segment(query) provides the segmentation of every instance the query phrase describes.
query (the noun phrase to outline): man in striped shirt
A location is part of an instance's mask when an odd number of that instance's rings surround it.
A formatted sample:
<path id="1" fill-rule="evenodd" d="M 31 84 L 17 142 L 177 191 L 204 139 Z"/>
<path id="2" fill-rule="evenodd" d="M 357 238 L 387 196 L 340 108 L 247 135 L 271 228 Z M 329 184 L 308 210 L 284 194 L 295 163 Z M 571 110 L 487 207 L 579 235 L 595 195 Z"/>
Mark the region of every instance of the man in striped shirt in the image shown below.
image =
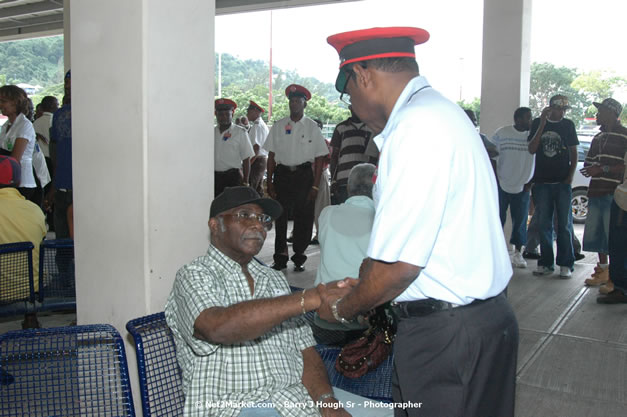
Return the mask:
<path id="1" fill-rule="evenodd" d="M 331 186 L 332 200 L 332 204 L 343 204 L 348 197 L 347 190 L 347 184 L 350 171 L 355 165 L 368 162 L 375 164 L 378 158 L 378 151 L 372 139 L 373 135 L 373 131 L 362 122 L 349 105 L 349 110 L 351 110 L 351 117 L 337 125 L 333 133 L 331 144 L 332 151 L 331 158 L 330 167 L 332 187 Z"/>
<path id="2" fill-rule="evenodd" d="M 621 125 L 619 117 L 622 112 L 622 105 L 617 101 L 611 98 L 607 98 L 600 103 L 593 103 L 598 110 L 596 118 L 601 131 L 593 138 L 581 172 L 585 176 L 591 178 L 588 190 L 588 212 L 584 231 L 583 244 L 584 251 L 597 252 L 599 261 L 592 276 L 584 281 L 586 285 L 594 285 L 607 284 L 599 289 L 603 293 L 610 292 L 614 287 L 609 281 L 608 266 L 608 249 L 610 210 L 613 199 L 614 190 L 622 182 L 623 174 L 625 167 L 623 158 L 627 149 L 627 128 Z"/>

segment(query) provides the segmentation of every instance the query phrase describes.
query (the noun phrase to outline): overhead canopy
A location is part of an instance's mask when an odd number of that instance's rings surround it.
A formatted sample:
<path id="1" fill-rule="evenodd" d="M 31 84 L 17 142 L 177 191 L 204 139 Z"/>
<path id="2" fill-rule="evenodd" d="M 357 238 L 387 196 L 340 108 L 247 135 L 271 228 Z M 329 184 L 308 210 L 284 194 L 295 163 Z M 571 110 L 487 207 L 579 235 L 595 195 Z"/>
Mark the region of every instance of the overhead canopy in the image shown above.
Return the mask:
<path id="1" fill-rule="evenodd" d="M 0 41 L 5 41 L 45 36 L 58 35 L 63 34 L 63 0 L 0 0 Z M 341 2 L 354 0 L 216 0 L 216 15 L 275 9 Z"/>

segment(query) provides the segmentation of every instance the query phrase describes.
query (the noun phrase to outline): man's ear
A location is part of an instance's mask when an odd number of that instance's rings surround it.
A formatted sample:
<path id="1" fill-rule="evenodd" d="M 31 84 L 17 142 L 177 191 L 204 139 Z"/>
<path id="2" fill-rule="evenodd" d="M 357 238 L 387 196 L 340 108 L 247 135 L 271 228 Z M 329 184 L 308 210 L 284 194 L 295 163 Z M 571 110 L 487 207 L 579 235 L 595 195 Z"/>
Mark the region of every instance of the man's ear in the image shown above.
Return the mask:
<path id="1" fill-rule="evenodd" d="M 217 219 L 218 218 L 213 217 L 215 218 L 210 218 L 208 222 L 208 225 L 212 235 L 216 234 L 218 232 L 219 228 L 219 223 Z"/>
<path id="2" fill-rule="evenodd" d="M 355 83 L 360 87 L 365 87 L 369 85 L 372 81 L 372 75 L 370 69 L 362 66 L 358 64 L 353 65 L 353 70 L 355 73 Z"/>
<path id="3" fill-rule="evenodd" d="M 307 106 L 307 100 L 305 100 L 304 103 L 304 108 L 308 107 Z"/>

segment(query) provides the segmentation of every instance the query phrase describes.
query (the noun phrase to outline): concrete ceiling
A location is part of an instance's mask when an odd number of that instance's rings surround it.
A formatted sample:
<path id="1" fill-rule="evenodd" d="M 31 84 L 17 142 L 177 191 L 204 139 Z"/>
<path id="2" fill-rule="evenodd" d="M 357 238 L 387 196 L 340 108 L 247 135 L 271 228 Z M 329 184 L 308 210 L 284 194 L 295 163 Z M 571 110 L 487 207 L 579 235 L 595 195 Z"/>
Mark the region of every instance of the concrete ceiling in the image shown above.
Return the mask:
<path id="1" fill-rule="evenodd" d="M 63 34 L 63 0 L 0 0 L 0 41 L 5 41 Z M 356 0 L 216 0 L 216 15 L 275 9 L 352 1 Z"/>

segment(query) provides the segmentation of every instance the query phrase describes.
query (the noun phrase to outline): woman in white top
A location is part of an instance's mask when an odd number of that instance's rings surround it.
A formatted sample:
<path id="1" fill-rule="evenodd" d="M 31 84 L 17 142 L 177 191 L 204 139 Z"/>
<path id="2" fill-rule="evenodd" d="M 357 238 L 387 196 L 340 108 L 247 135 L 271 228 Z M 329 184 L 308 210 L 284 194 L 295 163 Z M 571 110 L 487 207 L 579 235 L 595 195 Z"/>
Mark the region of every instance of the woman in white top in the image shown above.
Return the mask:
<path id="1" fill-rule="evenodd" d="M 12 157 L 19 161 L 21 165 L 21 182 L 18 189 L 26 198 L 32 201 L 36 191 L 36 182 L 33 174 L 32 159 L 35 143 L 35 132 L 31 122 L 25 116 L 28 112 L 28 98 L 24 90 L 14 85 L 5 85 L 0 88 L 0 111 L 9 119 L 2 127 L 0 131 L 0 147 L 3 151 L 2 153 Z"/>

